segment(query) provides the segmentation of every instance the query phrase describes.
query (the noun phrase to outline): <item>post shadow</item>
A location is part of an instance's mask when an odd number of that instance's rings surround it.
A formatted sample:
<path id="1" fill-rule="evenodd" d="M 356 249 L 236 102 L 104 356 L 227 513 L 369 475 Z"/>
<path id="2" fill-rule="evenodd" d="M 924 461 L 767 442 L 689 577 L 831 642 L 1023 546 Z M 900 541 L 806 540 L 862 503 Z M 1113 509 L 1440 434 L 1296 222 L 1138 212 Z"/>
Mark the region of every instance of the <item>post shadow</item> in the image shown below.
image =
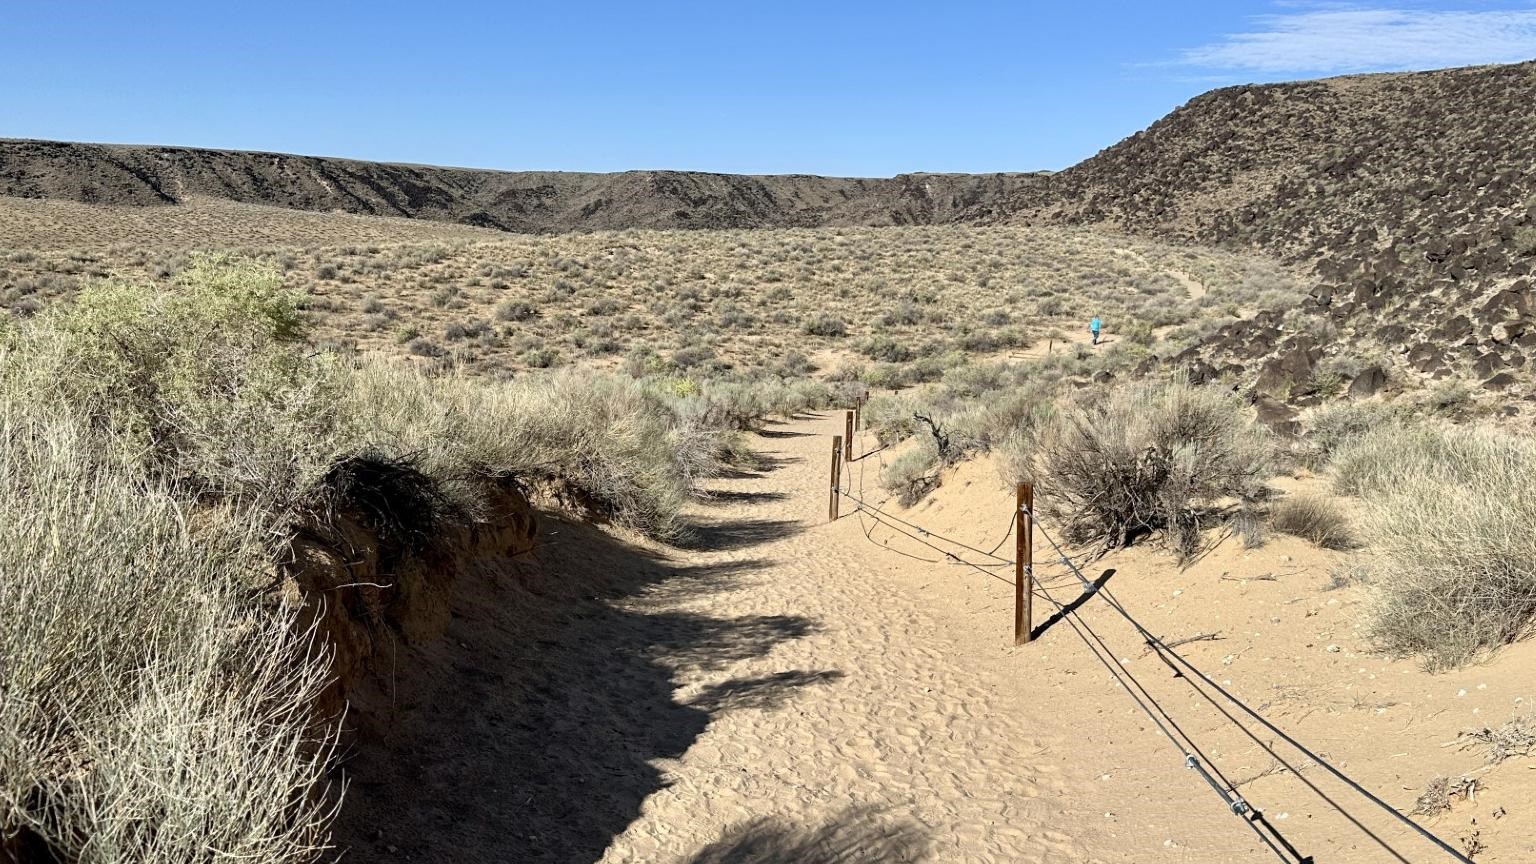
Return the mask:
<path id="1" fill-rule="evenodd" d="M 1092 588 L 1085 588 L 1081 594 L 1049 617 L 1031 631 L 1031 640 L 1037 639 L 1066 616 L 1074 612 L 1094 596 L 1109 580 L 1117 571 L 1113 568 L 1105 570 L 1099 577 L 1092 582 Z"/>

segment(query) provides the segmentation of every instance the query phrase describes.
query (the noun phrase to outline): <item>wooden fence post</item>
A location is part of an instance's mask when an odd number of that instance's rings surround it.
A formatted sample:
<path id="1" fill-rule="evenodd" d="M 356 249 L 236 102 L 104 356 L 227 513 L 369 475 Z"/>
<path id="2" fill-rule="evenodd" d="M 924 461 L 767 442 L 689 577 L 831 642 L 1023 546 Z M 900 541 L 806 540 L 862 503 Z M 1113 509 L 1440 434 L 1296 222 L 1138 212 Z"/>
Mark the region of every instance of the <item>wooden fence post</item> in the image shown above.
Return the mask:
<path id="1" fill-rule="evenodd" d="M 845 412 L 845 432 L 843 461 L 848 462 L 853 461 L 854 457 L 853 451 L 854 441 L 855 416 L 854 411 L 850 410 Z"/>
<path id="2" fill-rule="evenodd" d="M 839 516 L 840 478 L 841 462 L 843 451 L 843 441 L 842 436 L 833 436 L 833 442 L 831 459 L 829 509 L 829 521 L 836 521 Z"/>
<path id="3" fill-rule="evenodd" d="M 1016 504 L 1015 631 L 1015 644 L 1020 645 L 1029 643 L 1032 638 L 1033 539 L 1034 492 L 1032 483 L 1018 483 L 1016 490 Z"/>

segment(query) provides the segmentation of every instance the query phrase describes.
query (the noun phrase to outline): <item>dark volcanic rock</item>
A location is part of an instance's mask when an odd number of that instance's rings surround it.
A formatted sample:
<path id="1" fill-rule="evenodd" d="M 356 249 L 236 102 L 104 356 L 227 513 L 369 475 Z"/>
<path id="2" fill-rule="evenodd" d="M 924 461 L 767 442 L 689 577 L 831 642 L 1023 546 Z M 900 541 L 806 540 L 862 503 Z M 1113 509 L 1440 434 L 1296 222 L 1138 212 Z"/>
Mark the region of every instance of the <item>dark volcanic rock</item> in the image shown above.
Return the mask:
<path id="1" fill-rule="evenodd" d="M 0 139 L 0 195 L 134 206 L 165 206 L 194 194 L 284 208 L 429 219 L 526 232 L 638 228 L 720 228 L 940 224 L 984 217 L 1043 178 L 1037 174 L 913 174 L 881 179 L 834 178 L 799 175 L 750 176 L 678 171 L 635 171 L 606 174 L 567 172 L 514 172 L 382 163 L 284 154 Z"/>
<path id="2" fill-rule="evenodd" d="M 1373 395 L 1380 391 L 1387 383 L 1387 377 L 1384 371 L 1378 367 L 1374 366 L 1359 373 L 1351 382 L 1348 389 L 1348 395 L 1353 398 L 1365 398 Z"/>
<path id="3" fill-rule="evenodd" d="M 1297 411 L 1284 403 L 1267 395 L 1258 397 L 1254 404 L 1257 420 L 1275 433 L 1286 436 L 1295 436 L 1300 432 L 1300 425 Z"/>

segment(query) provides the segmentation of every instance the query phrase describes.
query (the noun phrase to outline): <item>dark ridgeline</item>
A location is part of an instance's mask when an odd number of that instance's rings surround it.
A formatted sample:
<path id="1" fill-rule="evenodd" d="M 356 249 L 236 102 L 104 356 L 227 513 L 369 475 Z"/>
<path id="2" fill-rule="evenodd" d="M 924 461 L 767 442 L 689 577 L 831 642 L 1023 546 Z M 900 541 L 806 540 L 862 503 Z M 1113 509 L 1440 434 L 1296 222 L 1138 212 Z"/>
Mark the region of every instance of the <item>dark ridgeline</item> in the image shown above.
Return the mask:
<path id="1" fill-rule="evenodd" d="M 694 229 L 933 224 L 996 216 L 992 208 L 1040 179 L 1032 174 L 910 174 L 884 179 L 856 179 L 793 175 L 751 176 L 679 171 L 634 171 L 606 174 L 566 172 L 510 172 L 382 163 L 280 154 L 171 147 L 103 145 L 0 139 L 0 195 L 132 206 L 170 205 L 189 196 L 206 196 L 293 209 L 430 219 L 529 233 L 635 228 Z"/>
<path id="2" fill-rule="evenodd" d="M 1531 274 L 1536 258 L 1536 62 L 1518 64 L 1224 88 L 1201 95 L 1132 137 L 1060 173 L 910 174 L 884 179 L 730 175 L 674 171 L 635 171 L 609 174 L 486 171 L 233 151 L 0 140 L 0 195 L 144 206 L 168 205 L 194 194 L 289 208 L 433 219 L 527 233 L 638 228 L 722 228 L 1024 223 L 1085 225 L 1179 241 L 1262 250 L 1315 272 L 1319 285 L 1301 311 L 1306 325 L 1286 324 L 1279 309 L 1231 325 L 1176 360 L 1202 376 L 1228 370 L 1291 402 L 1308 400 L 1312 368 L 1335 333 L 1356 332 L 1402 348 L 1411 367 L 1435 377 L 1466 367 L 1493 389 L 1509 387 L 1536 348 Z M 1356 388 L 1381 386 L 1381 373 L 1366 370 Z"/>

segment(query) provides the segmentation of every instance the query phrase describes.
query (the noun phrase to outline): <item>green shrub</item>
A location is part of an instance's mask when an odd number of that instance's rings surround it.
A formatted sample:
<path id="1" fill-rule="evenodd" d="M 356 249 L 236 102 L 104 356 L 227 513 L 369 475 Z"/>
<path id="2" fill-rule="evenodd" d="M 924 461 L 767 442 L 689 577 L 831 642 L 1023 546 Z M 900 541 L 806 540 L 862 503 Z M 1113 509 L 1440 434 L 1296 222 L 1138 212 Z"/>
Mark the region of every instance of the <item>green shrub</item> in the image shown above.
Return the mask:
<path id="1" fill-rule="evenodd" d="M 885 466 L 881 473 L 881 482 L 884 489 L 897 497 L 904 506 L 910 506 L 920 500 L 930 491 L 938 486 L 943 462 L 933 438 L 925 436 L 918 440 L 913 448 L 902 453 Z"/>
<path id="2" fill-rule="evenodd" d="M 830 313 L 820 312 L 806 319 L 801 327 L 806 334 L 825 337 L 841 337 L 847 335 L 847 326 L 842 319 Z"/>
<path id="3" fill-rule="evenodd" d="M 322 851 L 329 813 L 322 787 L 334 746 L 313 701 L 330 674 L 327 653 L 296 628 L 296 611 L 273 591 L 275 563 L 299 520 L 323 518 L 336 469 L 366 457 L 410 465 L 423 484 L 421 523 L 482 517 L 484 478 L 514 476 L 649 534 L 674 538 L 686 532 L 679 511 L 731 444 L 701 398 L 618 376 L 555 372 L 495 385 L 455 376 L 429 378 L 403 361 L 347 365 L 298 343 L 299 303 L 272 272 L 241 262 L 206 258 L 168 288 L 117 281 L 88 287 L 75 303 L 0 330 L 0 832 L 5 844 L 25 829 L 65 861 L 311 861 Z M 819 398 L 814 388 L 784 388 L 781 402 Z"/>

